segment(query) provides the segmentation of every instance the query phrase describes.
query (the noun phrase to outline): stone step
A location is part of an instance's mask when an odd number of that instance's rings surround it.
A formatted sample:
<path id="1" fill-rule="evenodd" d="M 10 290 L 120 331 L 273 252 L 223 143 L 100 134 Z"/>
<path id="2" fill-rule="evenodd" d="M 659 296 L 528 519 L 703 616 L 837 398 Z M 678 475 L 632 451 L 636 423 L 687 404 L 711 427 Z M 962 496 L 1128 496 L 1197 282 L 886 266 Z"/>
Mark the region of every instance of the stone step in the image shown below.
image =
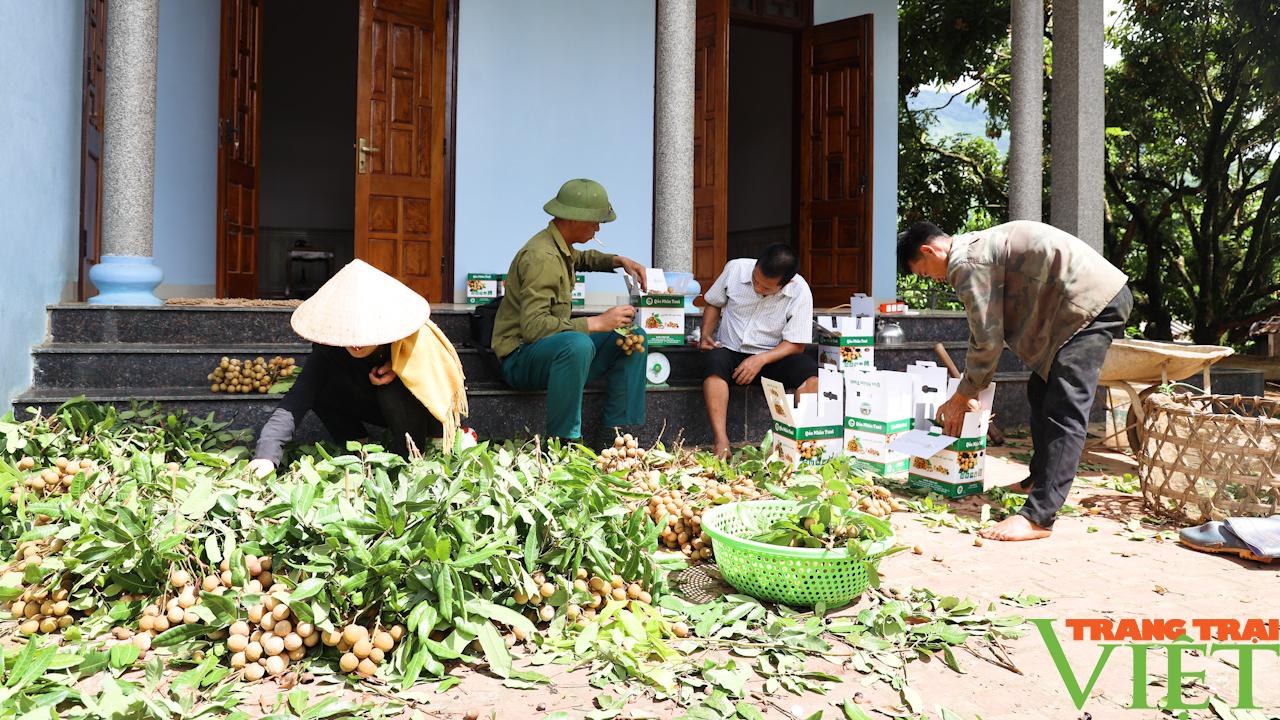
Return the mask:
<path id="1" fill-rule="evenodd" d="M 304 342 L 288 326 L 292 308 L 244 308 L 185 306 L 129 307 L 95 306 L 84 304 L 62 304 L 49 307 L 49 339 L 51 343 L 96 343 L 224 345 L 291 344 Z M 902 325 L 907 342 L 965 341 L 968 337 L 967 322 L 961 312 L 931 311 L 915 315 L 885 317 Z M 456 346 L 469 342 L 470 305 L 433 305 L 431 317 Z M 690 332 L 701 323 L 700 315 L 688 315 L 686 322 Z M 579 316 L 593 314 L 604 308 L 586 308 L 578 311 Z"/>
<path id="2" fill-rule="evenodd" d="M 242 359 L 261 356 L 269 359 L 277 355 L 294 358 L 304 367 L 311 350 L 310 344 L 233 345 L 112 343 L 50 343 L 33 348 L 34 388 L 63 388 L 86 387 L 111 388 L 147 385 L 166 387 L 202 387 L 208 385 L 207 378 L 223 356 Z M 671 360 L 670 384 L 695 385 L 701 382 L 704 368 L 701 350 L 691 346 L 654 348 Z M 899 370 L 916 361 L 937 361 L 933 342 L 912 342 L 894 346 L 876 348 L 875 363 L 880 369 Z M 469 383 L 501 383 L 501 378 L 489 354 L 463 345 L 457 350 Z M 1026 368 L 1007 350 L 1002 356 L 998 372 L 1018 372 Z M 963 368 L 966 343 L 953 341 L 944 344 L 956 365 Z"/>
<path id="3" fill-rule="evenodd" d="M 278 403 L 279 395 L 217 395 L 202 387 L 137 386 L 133 387 L 50 387 L 31 390 L 14 400 L 15 413 L 22 418 L 30 406 L 48 415 L 65 401 L 82 396 L 92 401 L 127 407 L 133 402 L 157 402 L 167 409 L 184 409 L 202 416 L 211 413 L 236 427 L 258 429 Z M 485 437 L 524 437 L 542 430 L 545 413 L 545 393 L 515 391 L 490 384 L 480 384 L 468 389 L 471 414 L 465 423 Z M 704 445 L 710 442 L 700 386 L 651 387 L 646 394 L 647 433 L 670 440 L 678 436 L 690 444 Z M 757 442 L 772 425 L 760 388 L 731 388 L 729 436 L 736 442 Z M 1028 373 L 1001 373 L 996 376 L 995 410 L 998 424 L 1006 428 L 1026 426 L 1029 409 L 1024 395 Z M 584 394 L 584 421 L 598 424 L 603 402 L 603 390 L 589 386 Z M 312 418 L 303 428 L 304 438 L 317 438 L 318 427 Z"/>

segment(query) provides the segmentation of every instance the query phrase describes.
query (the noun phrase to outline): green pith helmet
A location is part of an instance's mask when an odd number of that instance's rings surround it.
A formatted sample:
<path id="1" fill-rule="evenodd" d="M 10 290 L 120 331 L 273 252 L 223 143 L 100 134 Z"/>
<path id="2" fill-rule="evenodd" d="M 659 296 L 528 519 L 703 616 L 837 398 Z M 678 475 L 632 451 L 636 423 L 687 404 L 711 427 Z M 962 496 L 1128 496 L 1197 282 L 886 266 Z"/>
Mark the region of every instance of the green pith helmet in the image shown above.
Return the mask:
<path id="1" fill-rule="evenodd" d="M 564 183 L 555 197 L 544 205 L 544 211 L 556 218 L 579 221 L 608 223 L 616 219 L 616 214 L 611 205 L 604 187 L 597 182 L 587 179 L 574 179 Z"/>

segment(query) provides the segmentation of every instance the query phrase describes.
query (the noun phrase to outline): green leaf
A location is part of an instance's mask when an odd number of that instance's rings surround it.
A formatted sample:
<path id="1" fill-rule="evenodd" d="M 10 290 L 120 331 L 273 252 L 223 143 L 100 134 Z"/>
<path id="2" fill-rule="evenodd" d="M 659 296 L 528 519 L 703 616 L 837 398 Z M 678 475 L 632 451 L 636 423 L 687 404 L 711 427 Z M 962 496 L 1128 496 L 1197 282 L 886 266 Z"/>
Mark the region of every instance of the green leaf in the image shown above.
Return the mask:
<path id="1" fill-rule="evenodd" d="M 871 716 L 859 705 L 854 703 L 851 699 L 846 699 L 841 707 L 846 720 L 873 720 Z"/>
<path id="2" fill-rule="evenodd" d="M 314 577 L 303 581 L 290 593 L 290 605 L 295 602 L 311 598 L 319 593 L 326 586 L 327 581 L 323 579 Z"/>
<path id="3" fill-rule="evenodd" d="M 743 720 L 765 720 L 764 714 L 754 706 L 744 701 L 737 703 L 735 709 L 737 716 Z"/>
<path id="4" fill-rule="evenodd" d="M 536 625 L 520 613 L 512 609 L 483 600 L 477 599 L 467 603 L 467 610 L 474 613 L 511 627 L 520 629 L 527 635 L 531 635 L 536 632 Z"/>
<path id="5" fill-rule="evenodd" d="M 211 628 L 199 623 L 195 623 L 187 625 L 178 625 L 167 630 L 155 637 L 152 643 L 152 647 L 167 647 L 208 634 Z"/>
<path id="6" fill-rule="evenodd" d="M 477 636 L 491 671 L 500 677 L 506 678 L 511 675 L 512 667 L 512 658 L 496 628 L 491 622 L 481 623 Z"/>
<path id="7" fill-rule="evenodd" d="M 112 668 L 119 669 L 124 669 L 132 666 L 137 660 L 141 653 L 140 649 L 130 642 L 113 645 L 109 653 L 110 656 L 109 663 Z"/>

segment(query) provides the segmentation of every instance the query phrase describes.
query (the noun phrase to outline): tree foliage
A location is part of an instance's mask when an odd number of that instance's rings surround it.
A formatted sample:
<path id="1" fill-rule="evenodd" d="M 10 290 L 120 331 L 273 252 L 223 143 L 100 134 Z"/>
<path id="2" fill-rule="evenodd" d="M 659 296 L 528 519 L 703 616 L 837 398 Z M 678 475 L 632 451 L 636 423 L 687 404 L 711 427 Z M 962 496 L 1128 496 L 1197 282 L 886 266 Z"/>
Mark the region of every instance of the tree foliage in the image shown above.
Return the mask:
<path id="1" fill-rule="evenodd" d="M 1126 0 L 1109 33 L 1123 60 L 1107 70 L 1106 202 L 1105 253 L 1130 274 L 1137 299 L 1134 320 L 1143 323 L 1147 337 L 1169 339 L 1174 319 L 1190 324 L 1197 342 L 1241 341 L 1251 321 L 1280 311 L 1280 153 L 1280 55 L 1272 49 L 1280 31 L 1280 0 Z M 1007 216 L 1007 179 L 1004 160 L 987 138 L 936 133 L 936 108 L 910 108 L 908 102 L 921 86 L 949 85 L 966 78 L 972 91 L 962 101 L 986 105 L 988 138 L 1006 132 L 1009 103 L 1009 2 L 978 4 L 957 0 L 905 0 L 900 5 L 900 157 L 899 214 L 903 225 L 925 217 L 947 230 L 960 231 L 1003 221 Z M 1052 6 L 1048 3 L 1046 37 L 1052 50 Z M 1047 161 L 1050 150 L 1048 132 L 1043 140 Z"/>
<path id="2" fill-rule="evenodd" d="M 952 232 L 1002 221 L 1008 204 L 1004 163 L 991 139 L 958 134 L 940 137 L 936 129 L 937 108 L 913 108 L 907 103 L 925 86 L 951 85 L 964 80 L 965 88 L 976 90 L 963 99 L 953 95 L 946 103 L 988 101 L 991 95 L 1007 94 L 1009 5 L 1007 0 L 978 4 L 961 0 L 926 0 L 899 4 L 901 58 L 899 68 L 899 214 L 904 225 L 924 218 Z M 998 113 L 988 122 L 988 134 L 996 138 L 1003 131 L 1004 117 Z M 988 107 L 1007 107 L 1007 101 L 988 103 Z"/>
<path id="3" fill-rule="evenodd" d="M 1250 322 L 1280 310 L 1280 140 L 1280 92 L 1268 83 L 1267 66 L 1275 61 L 1264 46 L 1248 40 L 1256 29 L 1230 0 L 1134 1 L 1112 31 L 1111 42 L 1121 50 L 1123 60 L 1107 72 L 1108 123 L 1106 174 L 1108 219 L 1106 231 L 1107 254 L 1129 272 L 1137 295 L 1136 309 L 1151 338 L 1170 338 L 1170 322 L 1176 317 L 1192 324 L 1194 340 L 1207 343 L 1241 339 Z"/>

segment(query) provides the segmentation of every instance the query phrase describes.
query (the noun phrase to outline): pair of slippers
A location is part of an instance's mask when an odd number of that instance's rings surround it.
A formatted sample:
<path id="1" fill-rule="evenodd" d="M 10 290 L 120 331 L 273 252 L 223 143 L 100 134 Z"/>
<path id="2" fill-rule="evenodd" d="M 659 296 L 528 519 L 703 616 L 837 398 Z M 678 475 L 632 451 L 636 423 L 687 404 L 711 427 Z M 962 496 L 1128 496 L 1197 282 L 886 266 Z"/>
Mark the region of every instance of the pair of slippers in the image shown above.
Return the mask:
<path id="1" fill-rule="evenodd" d="M 1268 563 L 1280 556 L 1280 514 L 1267 518 L 1229 518 L 1223 521 L 1210 521 L 1199 526 L 1182 529 L 1179 534 L 1179 542 L 1185 546 L 1203 552 L 1229 554 L 1257 562 Z"/>

